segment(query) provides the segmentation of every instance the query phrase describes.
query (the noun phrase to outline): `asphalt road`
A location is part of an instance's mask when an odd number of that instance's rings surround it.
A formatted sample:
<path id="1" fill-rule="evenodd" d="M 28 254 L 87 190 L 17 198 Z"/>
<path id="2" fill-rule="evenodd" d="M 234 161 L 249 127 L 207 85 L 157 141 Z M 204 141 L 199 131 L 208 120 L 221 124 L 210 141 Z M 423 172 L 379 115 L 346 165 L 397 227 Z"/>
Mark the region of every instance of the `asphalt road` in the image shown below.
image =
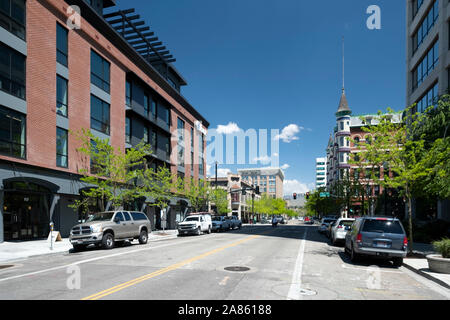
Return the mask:
<path id="1" fill-rule="evenodd" d="M 342 246 L 331 246 L 325 236 L 318 234 L 317 227 L 299 224 L 293 225 L 281 225 L 275 228 L 268 225 L 247 226 L 235 231 L 182 237 L 176 239 L 141 245 L 135 243 L 111 250 L 89 249 L 85 252 L 56 254 L 31 258 L 14 263 L 13 267 L 0 269 L 0 299 L 42 299 L 46 300 L 73 299 L 95 300 L 102 299 L 197 300 L 291 300 L 329 299 L 358 300 L 373 299 L 377 300 L 394 299 L 450 299 L 450 293 L 440 286 L 417 275 L 402 267 L 398 269 L 389 264 L 367 259 L 356 265 L 351 263 Z M 227 267 L 237 267 L 229 271 Z"/>

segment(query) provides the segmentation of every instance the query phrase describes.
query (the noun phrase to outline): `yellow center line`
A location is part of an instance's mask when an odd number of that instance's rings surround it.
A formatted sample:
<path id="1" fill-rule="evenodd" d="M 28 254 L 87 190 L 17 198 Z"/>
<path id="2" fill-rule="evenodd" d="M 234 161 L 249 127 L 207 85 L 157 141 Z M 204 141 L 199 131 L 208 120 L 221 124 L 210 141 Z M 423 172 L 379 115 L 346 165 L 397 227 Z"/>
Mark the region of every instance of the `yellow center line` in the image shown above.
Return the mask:
<path id="1" fill-rule="evenodd" d="M 188 264 L 206 257 L 213 254 L 217 253 L 231 247 L 236 246 L 243 243 L 256 238 L 260 237 L 262 235 L 254 235 L 230 244 L 210 251 L 194 257 L 172 265 L 148 274 L 142 276 L 123 283 L 102 291 L 86 297 L 81 300 L 96 300 L 104 297 L 139 283 L 157 276 L 182 267 Z"/>

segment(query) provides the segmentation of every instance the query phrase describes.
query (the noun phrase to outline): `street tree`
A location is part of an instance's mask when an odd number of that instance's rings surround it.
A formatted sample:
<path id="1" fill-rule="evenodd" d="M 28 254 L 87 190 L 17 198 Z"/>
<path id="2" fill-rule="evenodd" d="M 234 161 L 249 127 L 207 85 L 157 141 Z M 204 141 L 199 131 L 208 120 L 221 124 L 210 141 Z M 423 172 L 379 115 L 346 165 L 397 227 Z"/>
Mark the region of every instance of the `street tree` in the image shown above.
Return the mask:
<path id="1" fill-rule="evenodd" d="M 75 209 L 82 208 L 85 210 L 91 204 L 98 201 L 101 212 L 106 210 L 108 202 L 114 209 L 122 208 L 125 203 L 130 203 L 141 196 L 135 185 L 136 181 L 143 169 L 145 157 L 151 154 L 151 147 L 141 142 L 137 146 L 130 148 L 125 151 L 120 148 L 111 146 L 109 139 L 102 139 L 93 135 L 89 130 L 83 129 L 80 131 L 70 133 L 80 142 L 80 146 L 76 149 L 80 157 L 83 164 L 79 171 L 82 176 L 81 181 L 87 184 L 87 188 L 83 189 L 83 195 L 82 200 L 77 200 L 72 207 Z"/>

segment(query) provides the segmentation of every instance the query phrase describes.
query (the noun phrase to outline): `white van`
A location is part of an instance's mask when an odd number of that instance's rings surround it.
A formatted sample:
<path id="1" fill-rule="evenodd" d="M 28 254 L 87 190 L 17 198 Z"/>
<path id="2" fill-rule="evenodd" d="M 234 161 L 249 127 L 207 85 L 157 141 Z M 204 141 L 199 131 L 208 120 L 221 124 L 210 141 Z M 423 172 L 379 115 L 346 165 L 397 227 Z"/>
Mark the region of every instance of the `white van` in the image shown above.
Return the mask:
<path id="1" fill-rule="evenodd" d="M 178 224 L 178 235 L 195 234 L 199 235 L 203 232 L 211 233 L 212 227 L 212 223 L 211 214 L 207 213 L 192 213 L 186 217 L 183 222 Z"/>

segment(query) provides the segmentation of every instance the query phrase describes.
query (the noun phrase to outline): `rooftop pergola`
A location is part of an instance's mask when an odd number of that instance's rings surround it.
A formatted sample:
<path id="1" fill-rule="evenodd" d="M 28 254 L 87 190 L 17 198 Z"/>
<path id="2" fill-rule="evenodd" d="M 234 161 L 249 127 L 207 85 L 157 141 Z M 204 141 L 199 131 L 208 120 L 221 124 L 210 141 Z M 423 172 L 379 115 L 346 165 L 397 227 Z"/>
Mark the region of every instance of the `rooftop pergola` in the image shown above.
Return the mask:
<path id="1" fill-rule="evenodd" d="M 152 65 L 163 64 L 167 66 L 171 63 L 176 61 L 170 53 L 159 39 L 155 36 L 154 32 L 151 31 L 149 26 L 145 26 L 145 22 L 140 19 L 140 15 L 134 13 L 136 9 L 132 8 L 131 9 L 121 10 L 105 14 L 104 18 L 133 48 Z"/>

